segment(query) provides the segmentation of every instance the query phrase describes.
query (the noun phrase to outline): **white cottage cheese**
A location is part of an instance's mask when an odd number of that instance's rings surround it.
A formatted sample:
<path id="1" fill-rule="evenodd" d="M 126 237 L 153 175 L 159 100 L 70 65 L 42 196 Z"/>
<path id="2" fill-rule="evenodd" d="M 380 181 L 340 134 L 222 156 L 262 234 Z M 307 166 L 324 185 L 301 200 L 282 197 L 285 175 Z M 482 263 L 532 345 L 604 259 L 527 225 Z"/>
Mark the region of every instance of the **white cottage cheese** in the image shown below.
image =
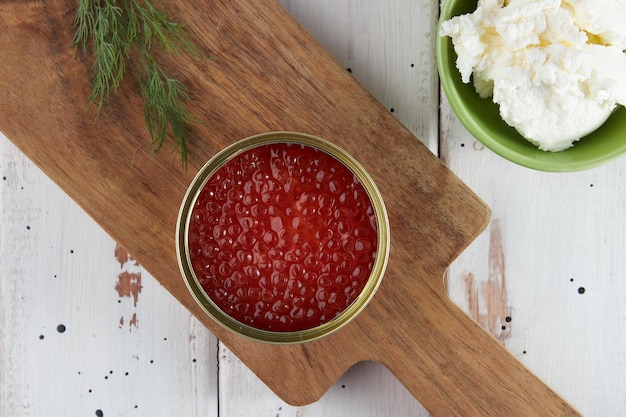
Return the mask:
<path id="1" fill-rule="evenodd" d="M 597 37 L 595 42 L 607 45 L 613 45 L 618 47 L 622 50 L 626 50 L 626 22 L 624 21 L 626 8 L 626 0 L 564 0 L 564 4 L 570 7 L 572 11 L 576 25 L 588 33 Z"/>
<path id="2" fill-rule="evenodd" d="M 503 0 L 482 0 L 474 13 L 456 17 L 442 23 L 441 36 L 451 36 L 458 58 L 456 63 L 464 83 L 472 81 L 476 90 L 482 98 L 491 97 L 499 106 L 502 119 L 518 130 L 520 134 L 544 151 L 560 151 L 569 147 L 577 140 L 596 129 L 605 122 L 617 105 L 626 103 L 626 57 L 621 46 L 611 44 L 622 36 L 626 41 L 626 28 L 611 26 L 611 22 L 626 22 L 626 8 L 607 7 L 610 17 L 598 13 L 604 3 L 613 5 L 613 1 L 555 0 Z"/>

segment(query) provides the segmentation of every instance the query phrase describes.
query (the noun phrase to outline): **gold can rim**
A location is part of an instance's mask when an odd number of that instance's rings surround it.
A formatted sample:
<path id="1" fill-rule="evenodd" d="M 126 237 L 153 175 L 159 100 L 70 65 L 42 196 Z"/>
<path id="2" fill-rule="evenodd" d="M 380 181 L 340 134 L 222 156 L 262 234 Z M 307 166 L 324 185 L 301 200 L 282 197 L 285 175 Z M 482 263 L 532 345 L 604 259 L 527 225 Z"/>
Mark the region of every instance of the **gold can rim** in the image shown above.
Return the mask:
<path id="1" fill-rule="evenodd" d="M 205 313 L 221 326 L 245 338 L 256 341 L 274 344 L 295 344 L 315 340 L 332 333 L 344 326 L 360 313 L 373 297 L 381 283 L 388 262 L 390 242 L 390 232 L 387 211 L 380 192 L 372 178 L 361 164 L 346 151 L 329 141 L 315 136 L 297 132 L 284 131 L 264 133 L 242 139 L 228 146 L 217 153 L 201 168 L 192 181 L 183 199 L 178 215 L 176 233 L 176 245 L 178 264 L 186 285 L 195 300 Z M 313 147 L 326 153 L 338 160 L 351 170 L 361 182 L 369 197 L 375 212 L 378 233 L 376 258 L 366 285 L 357 298 L 337 317 L 313 328 L 289 332 L 274 332 L 255 328 L 238 321 L 226 313 L 214 303 L 202 287 L 191 264 L 187 240 L 192 209 L 198 196 L 208 181 L 217 170 L 233 158 L 243 152 L 256 147 L 276 143 L 294 143 Z"/>

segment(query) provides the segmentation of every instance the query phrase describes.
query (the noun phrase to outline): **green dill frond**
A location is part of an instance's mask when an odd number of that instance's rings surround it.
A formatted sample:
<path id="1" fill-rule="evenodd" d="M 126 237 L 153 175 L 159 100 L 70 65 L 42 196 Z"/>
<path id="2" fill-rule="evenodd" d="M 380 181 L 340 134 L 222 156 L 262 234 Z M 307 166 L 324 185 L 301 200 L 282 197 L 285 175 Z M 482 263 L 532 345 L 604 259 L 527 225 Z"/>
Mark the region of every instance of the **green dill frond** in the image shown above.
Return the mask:
<path id="1" fill-rule="evenodd" d="M 186 160 L 187 151 L 186 142 L 186 126 L 197 121 L 185 107 L 185 103 L 191 99 L 186 88 L 180 81 L 168 76 L 164 71 L 146 51 L 142 56 L 141 63 L 141 91 L 143 99 L 143 106 L 144 116 L 152 143 L 153 151 L 160 149 L 166 139 L 169 125 L 171 127 L 175 148 L 181 154 L 184 164 Z"/>
<path id="2" fill-rule="evenodd" d="M 91 1 L 81 1 L 78 6 L 75 17 L 73 26 L 75 30 L 74 36 L 71 45 L 72 48 L 77 49 L 81 49 L 86 54 L 88 41 L 91 35 L 94 31 L 94 16 L 91 10 Z"/>
<path id="3" fill-rule="evenodd" d="M 151 51 L 155 46 L 166 52 L 181 56 L 181 51 L 191 54 L 198 55 L 198 50 L 187 38 L 182 25 L 175 22 L 156 8 L 147 0 L 79 0 L 74 23 L 75 32 L 71 46 L 86 53 L 91 46 L 93 55 L 93 75 L 90 95 L 88 99 L 88 110 L 95 107 L 97 117 L 104 102 L 120 85 L 124 77 L 131 54 L 138 54 L 138 69 L 145 122 L 152 144 L 153 151 L 160 149 L 168 136 L 169 126 L 171 129 L 175 148 L 181 155 L 182 163 L 185 168 L 187 155 L 186 136 L 187 125 L 198 121 L 185 109 L 185 102 L 191 100 L 186 87 L 178 80 L 169 76 L 153 57 Z"/>

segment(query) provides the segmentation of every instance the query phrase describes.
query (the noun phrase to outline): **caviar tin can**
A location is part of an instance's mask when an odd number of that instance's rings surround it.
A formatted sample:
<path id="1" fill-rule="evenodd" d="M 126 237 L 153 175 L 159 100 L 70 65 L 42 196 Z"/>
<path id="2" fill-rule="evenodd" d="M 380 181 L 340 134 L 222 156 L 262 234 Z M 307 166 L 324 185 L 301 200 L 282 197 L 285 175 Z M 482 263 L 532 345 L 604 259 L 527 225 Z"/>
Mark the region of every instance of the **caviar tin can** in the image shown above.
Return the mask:
<path id="1" fill-rule="evenodd" d="M 277 344 L 291 344 L 311 341 L 335 332 L 353 319 L 365 308 L 376 292 L 382 280 L 388 261 L 390 242 L 390 230 L 387 212 L 381 195 L 373 180 L 360 163 L 343 149 L 324 139 L 302 133 L 290 132 L 271 132 L 248 137 L 232 144 L 216 154 L 203 166 L 192 181 L 183 199 L 178 216 L 176 234 L 176 246 L 178 262 L 182 276 L 190 292 L 203 311 L 221 326 L 245 338 L 261 342 Z M 347 168 L 358 180 L 367 194 L 374 214 L 370 223 L 375 223 L 375 255 L 370 263 L 371 269 L 362 288 L 351 302 L 339 314 L 328 320 L 312 327 L 300 329 L 276 330 L 256 327 L 237 318 L 222 305 L 218 305 L 203 286 L 202 279 L 194 267 L 190 245 L 190 229 L 193 222 L 194 209 L 203 190 L 212 177 L 226 164 L 246 152 L 259 147 L 277 144 L 296 145 L 313 148 L 331 157 Z"/>

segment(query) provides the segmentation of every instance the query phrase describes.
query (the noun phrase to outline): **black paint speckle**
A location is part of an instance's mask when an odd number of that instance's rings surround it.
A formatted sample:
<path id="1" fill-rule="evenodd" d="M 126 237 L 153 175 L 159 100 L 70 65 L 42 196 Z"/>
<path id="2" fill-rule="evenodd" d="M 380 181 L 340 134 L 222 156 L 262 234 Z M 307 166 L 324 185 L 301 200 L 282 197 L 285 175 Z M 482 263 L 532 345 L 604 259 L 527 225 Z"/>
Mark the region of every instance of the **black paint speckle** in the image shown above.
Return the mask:
<path id="1" fill-rule="evenodd" d="M 74 252 L 74 251 L 72 248 L 70 251 L 70 254 L 73 254 Z"/>
<path id="2" fill-rule="evenodd" d="M 42 334 L 43 335 L 39 335 L 39 339 L 42 340 L 44 339 L 44 335 Z"/>
<path id="3" fill-rule="evenodd" d="M 505 319 L 506 322 L 509 323 L 513 320 L 512 319 L 510 316 L 507 316 Z"/>
<path id="4" fill-rule="evenodd" d="M 63 324 L 59 324 L 57 327 L 57 331 L 60 333 L 64 333 L 66 330 L 66 326 Z"/>
<path id="5" fill-rule="evenodd" d="M 463 143 L 460 144 L 461 147 L 465 147 L 465 144 Z"/>
<path id="6" fill-rule="evenodd" d="M 348 73 L 352 73 L 352 69 L 350 68 L 348 68 L 346 69 Z"/>
<path id="7" fill-rule="evenodd" d="M 198 362 L 197 361 L 195 358 L 191 361 L 194 363 Z"/>
<path id="8" fill-rule="evenodd" d="M 3 176 L 3 180 L 6 181 L 7 179 L 7 177 L 5 176 Z"/>
<path id="9" fill-rule="evenodd" d="M 97 409 L 95 412 L 95 415 L 98 417 L 103 417 L 104 415 L 103 411 L 101 409 Z"/>
<path id="10" fill-rule="evenodd" d="M 584 294 L 586 291 L 587 290 L 583 287 L 579 287 L 578 289 L 578 293 L 580 294 Z"/>
<path id="11" fill-rule="evenodd" d="M 390 108 L 390 112 L 393 113 L 395 112 L 395 109 L 394 108 Z"/>
<path id="12" fill-rule="evenodd" d="M 346 387 L 346 385 L 344 384 L 340 386 L 342 387 L 340 388 L 345 389 Z"/>
<path id="13" fill-rule="evenodd" d="M 27 230 L 31 230 L 31 228 L 28 224 L 26 227 Z"/>
<path id="14" fill-rule="evenodd" d="M 411 68 L 413 68 L 415 67 L 415 64 L 411 63 L 410 67 L 411 65 Z"/>
<path id="15" fill-rule="evenodd" d="M 570 278 L 570 282 L 573 282 L 574 280 L 574 278 Z"/>
<path id="16" fill-rule="evenodd" d="M 524 349 L 523 354 L 527 354 L 527 351 L 525 350 Z"/>

